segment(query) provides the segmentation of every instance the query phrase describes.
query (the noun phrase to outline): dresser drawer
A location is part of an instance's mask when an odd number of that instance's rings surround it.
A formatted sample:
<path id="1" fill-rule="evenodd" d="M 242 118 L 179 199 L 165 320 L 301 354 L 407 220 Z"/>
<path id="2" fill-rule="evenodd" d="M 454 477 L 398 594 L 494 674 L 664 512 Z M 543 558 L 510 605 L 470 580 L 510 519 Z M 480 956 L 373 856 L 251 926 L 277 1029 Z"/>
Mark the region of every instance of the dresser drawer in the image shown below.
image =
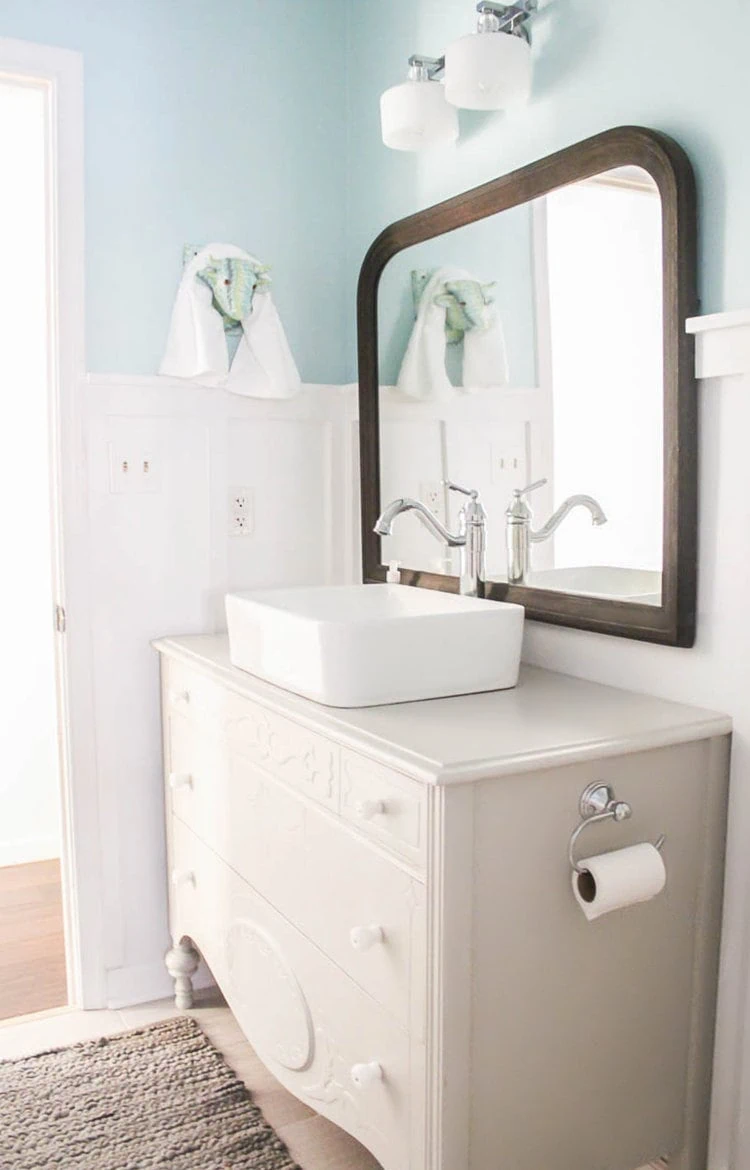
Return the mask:
<path id="1" fill-rule="evenodd" d="M 298 1097 L 362 1141 L 387 1170 L 423 1170 L 424 1052 L 395 1021 L 180 822 L 172 824 L 172 852 L 174 867 L 183 876 L 173 895 L 173 928 L 193 939 L 208 963 L 245 1035 L 274 1075 Z"/>
<path id="2" fill-rule="evenodd" d="M 174 715 L 170 720 L 170 809 L 222 858 L 404 1025 L 421 1037 L 424 1031 L 426 966 L 425 951 L 425 905 L 423 881 L 354 833 L 348 825 L 299 797 L 242 756 L 226 749 L 222 742 L 194 724 Z"/>
<path id="3" fill-rule="evenodd" d="M 339 747 L 319 735 L 262 707 L 214 682 L 203 674 L 180 663 L 169 661 L 164 684 L 164 707 L 170 715 L 175 713 L 222 736 L 233 749 L 307 795 L 332 809 L 337 809 L 339 804 Z"/>
<path id="4" fill-rule="evenodd" d="M 426 822 L 427 788 L 380 764 L 349 749 L 341 749 L 341 812 L 344 817 L 374 840 L 420 867 L 424 867 L 426 854 Z"/>

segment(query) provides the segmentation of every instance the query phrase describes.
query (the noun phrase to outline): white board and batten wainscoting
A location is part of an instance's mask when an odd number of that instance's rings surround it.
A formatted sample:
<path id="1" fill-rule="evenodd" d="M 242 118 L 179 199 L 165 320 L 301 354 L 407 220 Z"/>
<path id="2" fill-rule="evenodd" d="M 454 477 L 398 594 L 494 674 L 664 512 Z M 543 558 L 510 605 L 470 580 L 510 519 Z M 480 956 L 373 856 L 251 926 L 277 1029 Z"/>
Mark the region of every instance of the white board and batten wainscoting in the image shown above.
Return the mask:
<path id="1" fill-rule="evenodd" d="M 351 492 L 340 492 L 338 484 L 351 481 L 351 429 L 342 409 L 350 393 L 337 387 L 307 386 L 298 398 L 282 402 L 253 400 L 171 379 L 89 375 L 80 386 L 85 419 L 88 561 L 96 768 L 99 779 L 99 835 L 102 842 L 104 1001 L 112 1007 L 158 998 L 171 990 L 161 959 L 165 946 L 164 842 L 161 807 L 158 663 L 149 641 L 165 633 L 224 629 L 224 594 L 231 589 L 287 584 L 330 583 L 351 574 L 342 534 L 351 531 L 358 503 Z M 233 502 L 238 488 L 246 495 L 244 531 L 237 535 Z"/>

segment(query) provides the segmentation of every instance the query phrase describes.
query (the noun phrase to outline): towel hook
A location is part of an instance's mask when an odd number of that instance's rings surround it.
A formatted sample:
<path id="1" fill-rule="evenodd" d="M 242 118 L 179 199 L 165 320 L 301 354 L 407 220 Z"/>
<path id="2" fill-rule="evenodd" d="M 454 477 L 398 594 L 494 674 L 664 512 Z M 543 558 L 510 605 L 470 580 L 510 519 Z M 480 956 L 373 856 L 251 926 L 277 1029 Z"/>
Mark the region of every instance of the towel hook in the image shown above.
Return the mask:
<path id="1" fill-rule="evenodd" d="M 575 858 L 575 846 L 583 830 L 594 824 L 610 819 L 619 823 L 631 817 L 632 809 L 628 803 L 617 799 L 612 788 L 608 785 L 595 781 L 584 790 L 579 801 L 579 811 L 582 821 L 574 830 L 570 838 L 568 854 L 571 868 L 578 873 L 586 872 L 584 868 Z M 660 852 L 667 838 L 662 834 L 655 843 L 655 848 Z"/>

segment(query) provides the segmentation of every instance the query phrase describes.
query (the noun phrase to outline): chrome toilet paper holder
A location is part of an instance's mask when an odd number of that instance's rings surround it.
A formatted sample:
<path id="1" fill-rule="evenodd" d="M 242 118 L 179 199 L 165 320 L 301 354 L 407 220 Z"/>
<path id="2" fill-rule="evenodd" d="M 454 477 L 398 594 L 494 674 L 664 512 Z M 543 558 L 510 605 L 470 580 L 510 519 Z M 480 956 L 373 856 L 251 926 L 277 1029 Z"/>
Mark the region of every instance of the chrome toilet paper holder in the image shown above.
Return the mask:
<path id="1" fill-rule="evenodd" d="M 570 838 L 568 854 L 571 868 L 578 873 L 586 872 L 584 867 L 575 858 L 575 847 L 582 832 L 590 826 L 608 820 L 612 820 L 618 823 L 628 819 L 632 814 L 632 809 L 628 802 L 617 800 L 613 788 L 596 780 L 585 788 L 579 800 L 579 811 L 582 821 L 574 830 Z M 654 847 L 661 852 L 666 839 L 662 833 L 657 840 Z"/>

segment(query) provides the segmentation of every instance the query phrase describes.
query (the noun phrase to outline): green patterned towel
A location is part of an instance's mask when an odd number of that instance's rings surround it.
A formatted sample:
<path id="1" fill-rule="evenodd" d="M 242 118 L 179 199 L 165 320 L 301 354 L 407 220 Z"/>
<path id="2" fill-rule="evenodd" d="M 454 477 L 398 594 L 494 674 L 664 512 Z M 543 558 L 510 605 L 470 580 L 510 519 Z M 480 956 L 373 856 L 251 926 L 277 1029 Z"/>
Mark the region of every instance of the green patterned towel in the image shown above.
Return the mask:
<path id="1" fill-rule="evenodd" d="M 225 331 L 232 332 L 239 329 L 242 321 L 248 316 L 251 310 L 254 294 L 257 289 L 267 289 L 271 283 L 268 267 L 252 260 L 234 257 L 218 258 L 211 256 L 209 262 L 195 274 L 211 289 L 213 306 L 222 318 Z M 201 249 L 188 244 L 184 250 L 183 263 L 189 263 Z"/>

